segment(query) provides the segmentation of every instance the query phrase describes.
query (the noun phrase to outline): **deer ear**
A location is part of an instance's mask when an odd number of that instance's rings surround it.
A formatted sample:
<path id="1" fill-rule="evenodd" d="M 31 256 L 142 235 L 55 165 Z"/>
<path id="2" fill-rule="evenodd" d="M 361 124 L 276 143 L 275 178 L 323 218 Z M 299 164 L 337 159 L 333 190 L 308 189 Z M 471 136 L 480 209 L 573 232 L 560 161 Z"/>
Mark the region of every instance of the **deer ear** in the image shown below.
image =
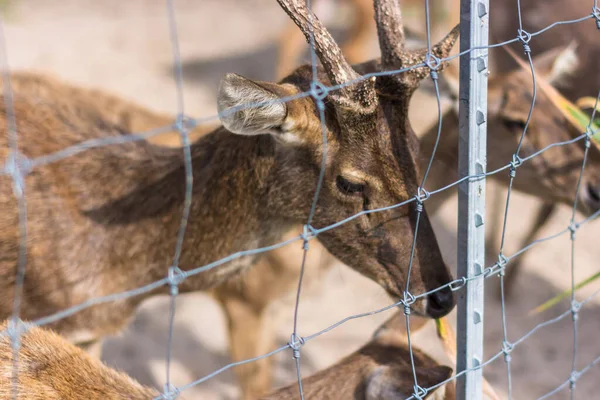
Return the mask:
<path id="1" fill-rule="evenodd" d="M 566 84 L 568 79 L 578 70 L 580 62 L 576 52 L 577 45 L 576 42 L 571 42 L 568 46 L 558 47 L 547 51 L 536 57 L 533 61 L 536 72 L 543 76 L 548 82 L 554 86 L 562 86 Z"/>
<path id="2" fill-rule="evenodd" d="M 378 368 L 367 378 L 366 387 L 366 400 L 390 400 L 410 397 L 414 391 L 414 378 L 411 367 L 407 366 L 383 366 Z M 415 370 L 419 386 L 425 388 L 429 388 L 446 380 L 452 375 L 452 368 L 445 366 L 438 365 L 431 367 L 417 367 Z"/>
<path id="3" fill-rule="evenodd" d="M 226 129 L 233 133 L 245 135 L 271 134 L 285 140 L 284 124 L 288 113 L 287 105 L 280 100 L 284 94 L 281 85 L 270 83 L 253 81 L 236 74 L 229 73 L 221 81 L 218 92 L 218 98 L 217 102 L 220 119 Z"/>
<path id="4" fill-rule="evenodd" d="M 438 365 L 431 367 L 417 367 L 415 371 L 417 376 L 417 380 L 420 386 L 424 388 L 428 388 L 439 384 L 450 378 L 452 375 L 453 369 L 447 366 Z"/>
<path id="5" fill-rule="evenodd" d="M 406 398 L 410 396 L 413 390 L 413 380 L 411 370 L 407 367 L 400 367 L 380 366 L 374 370 L 365 383 L 365 400 L 382 400 L 402 398 Z"/>

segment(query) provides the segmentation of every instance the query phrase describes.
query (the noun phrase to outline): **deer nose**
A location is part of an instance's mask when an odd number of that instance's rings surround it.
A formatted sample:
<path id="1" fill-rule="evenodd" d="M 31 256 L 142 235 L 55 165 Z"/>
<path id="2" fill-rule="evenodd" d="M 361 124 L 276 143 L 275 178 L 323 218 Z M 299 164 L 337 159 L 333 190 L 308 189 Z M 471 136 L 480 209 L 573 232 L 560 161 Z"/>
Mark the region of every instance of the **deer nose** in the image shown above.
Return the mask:
<path id="1" fill-rule="evenodd" d="M 588 204 L 590 208 L 594 211 L 598 210 L 600 207 L 600 188 L 595 185 L 591 184 L 593 183 L 588 183 L 586 186 L 587 190 L 587 194 L 586 199 Z"/>
<path id="2" fill-rule="evenodd" d="M 426 312 L 430 317 L 435 318 L 440 318 L 448 314 L 454 308 L 455 304 L 454 293 L 447 287 L 428 295 L 427 300 Z"/>

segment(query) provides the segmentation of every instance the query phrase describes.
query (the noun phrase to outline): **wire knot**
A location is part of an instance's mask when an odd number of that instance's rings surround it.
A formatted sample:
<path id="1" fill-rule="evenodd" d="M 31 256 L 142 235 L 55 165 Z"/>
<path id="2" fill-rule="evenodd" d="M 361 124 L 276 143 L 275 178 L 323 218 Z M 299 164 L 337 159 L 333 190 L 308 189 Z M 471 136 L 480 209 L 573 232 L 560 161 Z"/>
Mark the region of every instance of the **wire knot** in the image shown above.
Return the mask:
<path id="1" fill-rule="evenodd" d="M 579 224 L 578 224 L 573 221 L 571 221 L 568 227 L 568 229 L 570 232 L 571 240 L 573 240 L 575 239 L 576 231 L 578 230 L 579 226 Z"/>
<path id="2" fill-rule="evenodd" d="M 531 49 L 529 45 L 529 43 L 532 37 L 532 35 L 528 32 L 524 30 L 520 29 L 518 29 L 518 34 L 517 38 L 521 43 L 523 47 L 525 53 L 531 53 Z"/>
<path id="3" fill-rule="evenodd" d="M 12 177 L 14 183 L 14 187 L 17 195 L 22 196 L 24 192 L 25 178 L 31 171 L 33 166 L 31 160 L 24 155 L 17 151 L 11 151 L 8 155 L 4 167 L 4 173 Z"/>
<path id="4" fill-rule="evenodd" d="M 592 139 L 592 137 L 597 133 L 592 129 L 591 124 L 586 127 L 586 131 L 585 133 L 588 140 Z"/>
<path id="5" fill-rule="evenodd" d="M 177 265 L 169 267 L 167 280 L 170 287 L 170 295 L 174 296 L 178 295 L 179 290 L 178 285 L 182 283 L 186 277 L 186 275 Z"/>
<path id="6" fill-rule="evenodd" d="M 424 400 L 427 395 L 428 391 L 417 384 L 416 383 L 413 387 L 413 391 L 414 391 L 413 395 L 416 400 Z"/>
<path id="7" fill-rule="evenodd" d="M 579 317 L 579 312 L 581 308 L 581 303 L 578 302 L 574 300 L 571 303 L 571 312 L 573 321 L 577 321 Z"/>
<path id="8" fill-rule="evenodd" d="M 182 114 L 178 114 L 176 118 L 174 125 L 174 128 L 178 130 L 179 134 L 183 136 L 187 136 L 188 132 L 196 126 L 196 124 L 195 120 Z"/>
<path id="9" fill-rule="evenodd" d="M 404 296 L 402 302 L 403 303 L 405 307 L 414 304 L 416 301 L 416 297 L 409 292 L 407 291 L 405 291 L 403 295 Z"/>
<path id="10" fill-rule="evenodd" d="M 288 343 L 288 345 L 293 351 L 293 358 L 295 359 L 299 359 L 300 357 L 300 350 L 303 345 L 304 345 L 305 341 L 305 339 L 293 332 Z"/>
<path id="11" fill-rule="evenodd" d="M 177 398 L 180 394 L 180 390 L 176 387 L 169 383 L 164 385 L 164 390 L 159 399 L 166 400 L 173 400 Z"/>
<path id="12" fill-rule="evenodd" d="M 422 203 L 423 202 L 429 199 L 431 195 L 431 193 L 422 187 L 419 187 L 417 193 L 417 201 Z"/>
<path id="13" fill-rule="evenodd" d="M 593 7 L 592 10 L 592 15 L 596 20 L 596 24 L 598 29 L 600 30 L 600 8 L 598 7 Z"/>
<path id="14" fill-rule="evenodd" d="M 466 277 L 462 277 L 450 283 L 449 287 L 451 291 L 456 291 L 466 285 L 467 281 Z"/>
<path id="15" fill-rule="evenodd" d="M 303 248 L 304 250 L 308 250 L 309 246 L 308 242 L 312 237 L 316 237 L 317 233 L 315 229 L 309 224 L 305 224 L 303 227 L 303 230 L 300 236 L 302 238 L 303 242 Z"/>
<path id="16" fill-rule="evenodd" d="M 442 62 L 439 58 L 434 55 L 428 52 L 425 56 L 425 60 L 424 62 L 426 66 L 430 69 L 432 73 L 436 71 L 440 66 Z M 432 77 L 433 79 L 437 79 L 437 72 L 436 74 L 436 78 L 433 78 L 433 74 Z"/>
<path id="17" fill-rule="evenodd" d="M 572 390 L 575 388 L 577 380 L 578 380 L 580 376 L 579 372 L 575 371 L 572 371 L 570 375 L 569 380 L 570 389 Z"/>
<path id="18" fill-rule="evenodd" d="M 514 345 L 507 341 L 503 341 L 502 346 L 502 352 L 504 355 L 505 361 L 506 363 L 510 363 L 512 359 L 511 354 L 510 354 L 512 351 L 514 347 Z"/>
<path id="19" fill-rule="evenodd" d="M 509 260 L 508 259 L 504 254 L 500 253 L 499 252 L 497 264 L 499 266 L 499 270 L 498 275 L 500 276 L 504 276 L 505 272 L 505 267 L 507 264 Z"/>
<path id="20" fill-rule="evenodd" d="M 419 187 L 417 191 L 417 195 L 415 197 L 416 203 L 417 201 L 416 208 L 417 212 L 420 213 L 423 211 L 423 202 L 430 198 L 431 195 L 429 191 L 428 191 L 422 187 Z"/>
<path id="21" fill-rule="evenodd" d="M 523 161 L 521 157 L 516 154 L 513 154 L 512 159 L 510 163 L 510 177 L 513 178 L 516 176 L 516 169 L 521 165 Z"/>
<path id="22" fill-rule="evenodd" d="M 321 83 L 317 81 L 313 81 L 310 85 L 310 94 L 315 100 L 319 101 L 323 101 L 329 93 L 329 89 Z"/>
<path id="23" fill-rule="evenodd" d="M 27 329 L 26 324 L 20 319 L 16 319 L 11 318 L 8 322 L 7 326 L 5 330 L 6 334 L 3 333 L 2 337 L 7 336 L 16 348 L 20 347 L 20 339 L 23 334 L 26 333 Z"/>

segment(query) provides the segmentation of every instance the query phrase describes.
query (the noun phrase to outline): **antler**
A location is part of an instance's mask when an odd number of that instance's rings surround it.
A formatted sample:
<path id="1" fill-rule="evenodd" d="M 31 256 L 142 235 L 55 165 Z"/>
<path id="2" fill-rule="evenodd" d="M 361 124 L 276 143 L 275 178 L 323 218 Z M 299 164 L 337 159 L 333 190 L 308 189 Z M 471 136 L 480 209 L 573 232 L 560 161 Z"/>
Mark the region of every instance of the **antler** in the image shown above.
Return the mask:
<path id="1" fill-rule="evenodd" d="M 311 38 L 311 31 L 314 38 L 314 45 L 316 54 L 320 60 L 330 80 L 332 85 L 341 85 L 349 81 L 358 79 L 360 76 L 351 66 L 344 57 L 338 45 L 313 12 L 306 7 L 305 0 L 276 0 L 288 15 L 301 30 L 310 44 Z M 372 81 L 362 80 L 351 86 L 345 86 L 339 89 L 334 97 L 338 107 L 351 108 L 356 105 L 362 108 L 369 108 L 375 102 L 375 91 Z"/>
<path id="2" fill-rule="evenodd" d="M 375 14 L 381 54 L 381 66 L 383 70 L 390 70 L 399 69 L 429 61 L 426 67 L 422 67 L 411 70 L 406 73 L 392 77 L 400 86 L 416 87 L 420 81 L 430 72 L 429 67 L 441 70 L 447 63 L 438 64 L 440 58 L 446 58 L 458 38 L 459 30 L 458 25 L 441 41 L 431 48 L 430 60 L 427 60 L 427 50 L 411 51 L 406 51 L 402 17 L 398 0 L 374 0 Z"/>
<path id="3" fill-rule="evenodd" d="M 375 13 L 375 17 L 381 53 L 381 61 L 383 69 L 398 69 L 403 67 L 403 56 L 405 39 L 401 12 L 398 0 L 374 0 Z"/>

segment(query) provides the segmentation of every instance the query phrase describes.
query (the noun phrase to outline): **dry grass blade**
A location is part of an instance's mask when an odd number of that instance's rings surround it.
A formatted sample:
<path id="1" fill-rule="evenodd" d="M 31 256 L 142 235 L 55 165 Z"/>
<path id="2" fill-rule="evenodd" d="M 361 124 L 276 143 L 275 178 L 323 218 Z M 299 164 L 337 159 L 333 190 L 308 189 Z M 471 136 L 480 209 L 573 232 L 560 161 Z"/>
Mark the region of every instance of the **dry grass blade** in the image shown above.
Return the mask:
<path id="1" fill-rule="evenodd" d="M 581 132 L 585 132 L 589 125 L 595 133 L 592 137 L 592 143 L 600 150 L 600 128 L 596 123 L 591 122 L 591 118 L 576 105 L 571 102 L 563 96 L 547 81 L 540 76 L 536 76 L 536 81 L 537 85 L 546 95 L 549 99 L 557 108 L 569 122 Z M 503 48 L 518 64 L 522 69 L 530 70 L 530 66 L 518 57 L 516 55 L 510 48 L 507 47 Z M 594 105 L 591 106 L 593 109 Z"/>
<path id="2" fill-rule="evenodd" d="M 456 346 L 456 336 L 448 320 L 445 318 L 436 319 L 436 331 L 438 336 L 441 340 L 447 356 L 452 360 L 456 360 L 457 351 Z M 483 393 L 491 399 L 496 400 L 500 400 L 500 397 L 496 393 L 492 386 L 488 383 L 484 376 L 482 379 Z"/>
<path id="3" fill-rule="evenodd" d="M 549 300 L 545 302 L 541 305 L 530 311 L 529 315 L 533 315 L 547 310 L 551 308 L 557 304 L 564 299 L 571 296 L 571 289 L 567 289 Z M 576 291 L 596 281 L 600 278 L 600 271 L 587 278 L 581 282 L 575 285 L 574 289 Z"/>

